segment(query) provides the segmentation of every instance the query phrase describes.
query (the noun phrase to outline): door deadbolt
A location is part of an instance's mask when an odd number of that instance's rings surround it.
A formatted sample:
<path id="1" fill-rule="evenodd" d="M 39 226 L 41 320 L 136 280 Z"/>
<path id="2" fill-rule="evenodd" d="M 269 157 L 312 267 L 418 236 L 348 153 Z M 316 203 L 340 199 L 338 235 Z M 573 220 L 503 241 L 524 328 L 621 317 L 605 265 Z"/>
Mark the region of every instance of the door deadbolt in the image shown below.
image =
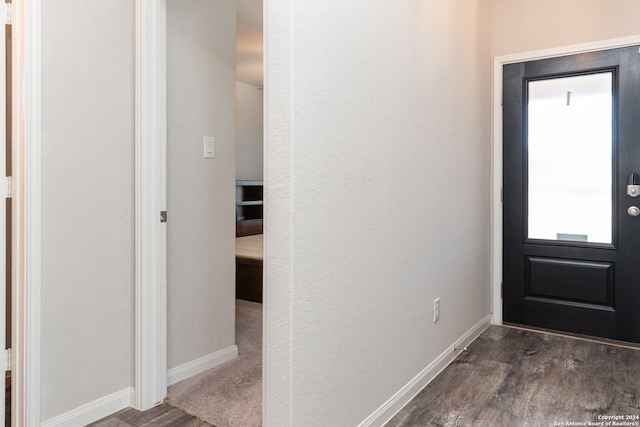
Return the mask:
<path id="1" fill-rule="evenodd" d="M 627 184 L 627 195 L 634 198 L 640 195 L 640 175 L 636 173 L 631 173 L 633 174 L 628 175 Z"/>

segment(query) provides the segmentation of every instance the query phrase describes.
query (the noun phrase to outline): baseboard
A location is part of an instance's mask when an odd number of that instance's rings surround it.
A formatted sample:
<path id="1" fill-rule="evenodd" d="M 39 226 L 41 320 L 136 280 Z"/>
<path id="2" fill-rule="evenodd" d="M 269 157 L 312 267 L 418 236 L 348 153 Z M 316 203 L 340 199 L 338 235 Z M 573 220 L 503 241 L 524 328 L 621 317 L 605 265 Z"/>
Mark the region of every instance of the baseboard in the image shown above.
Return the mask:
<path id="1" fill-rule="evenodd" d="M 383 426 L 406 405 L 440 373 L 452 362 L 459 353 L 453 349 L 464 348 L 472 342 L 491 325 L 491 315 L 488 315 L 475 325 L 414 378 L 386 402 L 359 425 L 359 427 L 374 427 Z"/>
<path id="2" fill-rule="evenodd" d="M 167 372 L 167 383 L 169 386 L 186 379 L 238 357 L 238 347 L 234 345 L 224 349 L 171 369 Z"/>
<path id="3" fill-rule="evenodd" d="M 134 391 L 133 387 L 129 387 L 118 392 L 111 394 L 50 419 L 42 423 L 40 427 L 73 427 L 90 424 L 114 413 L 131 406 L 134 396 Z"/>

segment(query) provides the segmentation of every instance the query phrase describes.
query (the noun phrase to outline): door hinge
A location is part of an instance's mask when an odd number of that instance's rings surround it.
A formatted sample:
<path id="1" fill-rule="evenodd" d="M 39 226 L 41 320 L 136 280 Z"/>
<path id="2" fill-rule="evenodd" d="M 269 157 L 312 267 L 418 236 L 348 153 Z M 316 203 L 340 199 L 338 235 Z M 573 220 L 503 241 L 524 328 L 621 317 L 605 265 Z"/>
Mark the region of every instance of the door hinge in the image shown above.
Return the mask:
<path id="1" fill-rule="evenodd" d="M 4 372 L 6 372 L 11 371 L 12 365 L 12 354 L 11 347 L 7 349 L 3 350 L 0 355 L 0 369 Z"/>
<path id="2" fill-rule="evenodd" d="M 503 282 L 501 282 L 500 289 L 500 295 L 502 299 L 503 297 L 503 290 L 504 286 Z"/>
<path id="3" fill-rule="evenodd" d="M 4 3 L 4 21 L 5 25 L 11 25 L 12 23 L 12 4 L 10 3 Z"/>
<path id="4" fill-rule="evenodd" d="M 0 179 L 0 198 L 11 198 L 12 196 L 12 177 L 10 176 L 6 176 L 1 178 Z"/>
<path id="5" fill-rule="evenodd" d="M 500 201 L 503 202 L 504 200 L 503 187 L 501 187 L 500 190 Z"/>
<path id="6" fill-rule="evenodd" d="M 166 223 L 167 221 L 167 211 L 161 211 L 160 214 L 160 222 L 162 223 Z"/>

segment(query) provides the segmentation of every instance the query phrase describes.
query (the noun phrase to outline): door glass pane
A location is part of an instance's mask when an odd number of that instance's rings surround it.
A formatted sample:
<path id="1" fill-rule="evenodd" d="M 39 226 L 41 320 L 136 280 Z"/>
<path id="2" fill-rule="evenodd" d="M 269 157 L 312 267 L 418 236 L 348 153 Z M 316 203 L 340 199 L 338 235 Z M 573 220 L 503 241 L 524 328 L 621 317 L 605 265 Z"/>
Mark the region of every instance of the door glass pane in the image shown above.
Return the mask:
<path id="1" fill-rule="evenodd" d="M 594 74 L 530 81 L 528 87 L 528 238 L 533 239 L 563 240 L 601 243 L 612 243 L 612 88 L 613 76 L 612 71 Z"/>

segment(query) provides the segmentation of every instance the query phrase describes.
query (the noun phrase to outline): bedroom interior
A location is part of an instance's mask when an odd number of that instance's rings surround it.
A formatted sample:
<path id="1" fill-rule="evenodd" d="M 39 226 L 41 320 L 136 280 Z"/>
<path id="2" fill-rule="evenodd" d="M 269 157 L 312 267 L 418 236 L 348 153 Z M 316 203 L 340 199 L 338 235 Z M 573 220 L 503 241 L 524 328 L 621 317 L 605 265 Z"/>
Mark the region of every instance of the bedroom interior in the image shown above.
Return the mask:
<path id="1" fill-rule="evenodd" d="M 236 4 L 237 10 L 236 67 L 236 225 L 236 298 L 262 303 L 262 267 L 264 194 L 263 185 L 263 75 L 262 0 L 238 0 Z"/>
<path id="2" fill-rule="evenodd" d="M 264 206 L 263 171 L 263 73 L 262 0 L 237 0 L 236 72 L 236 200 L 236 298 L 262 303 L 263 222 Z"/>

